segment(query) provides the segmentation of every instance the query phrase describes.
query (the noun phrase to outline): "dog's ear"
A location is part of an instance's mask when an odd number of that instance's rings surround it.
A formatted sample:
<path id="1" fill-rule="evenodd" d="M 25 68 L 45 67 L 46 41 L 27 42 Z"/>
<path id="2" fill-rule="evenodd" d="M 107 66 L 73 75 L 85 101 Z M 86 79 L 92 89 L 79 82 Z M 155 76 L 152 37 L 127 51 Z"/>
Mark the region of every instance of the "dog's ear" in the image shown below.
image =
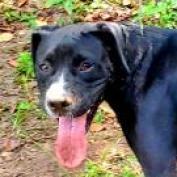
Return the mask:
<path id="1" fill-rule="evenodd" d="M 96 24 L 96 28 L 93 29 L 95 30 L 88 32 L 101 40 L 104 46 L 108 52 L 110 56 L 113 60 L 118 57 L 119 57 L 122 64 L 127 73 L 131 72 L 126 59 L 124 54 L 123 53 L 125 42 L 123 31 L 123 26 L 119 25 L 121 24 L 113 23 L 108 23 L 105 22 Z"/>
<path id="2" fill-rule="evenodd" d="M 43 39 L 47 37 L 49 34 L 50 36 L 50 33 L 60 28 L 58 27 L 60 26 L 43 26 L 41 27 L 34 32 L 32 34 L 31 45 L 31 49 L 33 60 L 35 60 L 36 54 L 37 49 L 39 45 L 42 40 Z"/>

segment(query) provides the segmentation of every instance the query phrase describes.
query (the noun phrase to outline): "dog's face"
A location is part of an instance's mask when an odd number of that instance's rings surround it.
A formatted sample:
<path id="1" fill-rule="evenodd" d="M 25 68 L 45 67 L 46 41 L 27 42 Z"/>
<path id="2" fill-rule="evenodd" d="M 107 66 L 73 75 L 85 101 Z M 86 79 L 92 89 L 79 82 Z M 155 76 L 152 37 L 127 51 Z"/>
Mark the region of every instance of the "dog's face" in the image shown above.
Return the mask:
<path id="1" fill-rule="evenodd" d="M 52 117 L 58 118 L 58 132 L 55 147 L 56 155 L 60 164 L 65 167 L 70 168 L 74 168 L 81 164 L 86 155 L 87 145 L 85 134 L 88 129 L 103 94 L 107 92 L 110 86 L 110 79 L 112 82 L 113 75 L 117 75 L 117 73 L 111 74 L 117 70 L 112 68 L 115 61 L 119 61 L 118 46 L 121 46 L 121 39 L 120 41 L 120 45 L 117 45 L 117 40 L 121 31 L 118 26 L 113 25 L 104 25 L 109 27 L 108 30 L 103 28 L 104 26 L 97 25 L 93 24 L 82 24 L 72 25 L 60 28 L 54 27 L 45 27 L 32 35 L 32 51 L 37 80 L 41 95 L 41 99 L 43 106 L 48 114 Z M 122 64 L 126 64 L 125 63 L 122 58 Z"/>
<path id="2" fill-rule="evenodd" d="M 111 66 L 109 57 L 108 53 L 103 44 L 101 40 L 90 33 L 75 32 L 73 33 L 67 28 L 63 28 L 53 29 L 55 30 L 46 29 L 33 35 L 33 44 L 32 48 L 35 68 L 38 84 L 40 90 L 42 103 L 47 113 L 52 117 L 58 118 L 58 116 L 71 115 L 74 117 L 76 117 L 88 112 L 101 98 L 107 83 L 110 78 Z"/>

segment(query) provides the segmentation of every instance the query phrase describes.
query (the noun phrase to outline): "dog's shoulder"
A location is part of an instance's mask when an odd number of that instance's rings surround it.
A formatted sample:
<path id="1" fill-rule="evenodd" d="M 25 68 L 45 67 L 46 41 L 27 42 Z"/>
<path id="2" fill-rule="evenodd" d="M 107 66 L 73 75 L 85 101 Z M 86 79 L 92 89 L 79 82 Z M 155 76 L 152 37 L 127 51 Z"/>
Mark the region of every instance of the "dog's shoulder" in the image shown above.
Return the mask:
<path id="1" fill-rule="evenodd" d="M 165 76 L 169 75 L 173 73 L 177 70 L 177 30 L 173 29 L 169 29 L 154 27 L 150 27 L 146 26 L 142 27 L 137 25 L 125 25 L 125 31 L 124 31 L 127 54 L 127 58 L 128 62 L 131 67 L 133 75 L 132 76 L 135 81 L 136 79 L 136 87 L 140 88 L 147 91 L 151 86 L 156 79 L 161 79 Z"/>

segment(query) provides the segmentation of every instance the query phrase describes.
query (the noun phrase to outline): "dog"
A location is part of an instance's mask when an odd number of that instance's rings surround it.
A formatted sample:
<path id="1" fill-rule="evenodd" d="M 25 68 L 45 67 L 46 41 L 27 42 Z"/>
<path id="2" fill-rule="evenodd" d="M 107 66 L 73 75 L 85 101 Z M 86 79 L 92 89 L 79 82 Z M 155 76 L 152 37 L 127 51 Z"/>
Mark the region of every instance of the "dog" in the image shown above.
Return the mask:
<path id="1" fill-rule="evenodd" d="M 32 53 L 35 71 L 43 107 L 50 116 L 58 119 L 58 133 L 55 145 L 56 155 L 61 165 L 68 168 L 74 168 L 79 165 L 85 159 L 87 148 L 86 133 L 88 129 L 99 104 L 105 99 L 117 115 L 118 119 L 128 143 L 134 152 L 142 167 L 146 177 L 173 177 L 177 176 L 176 172 L 177 138 L 177 34 L 177 30 L 159 28 L 146 26 L 142 28 L 138 25 L 129 23 L 103 22 L 81 23 L 61 27 L 55 26 L 45 26 L 36 31 L 32 35 Z"/>

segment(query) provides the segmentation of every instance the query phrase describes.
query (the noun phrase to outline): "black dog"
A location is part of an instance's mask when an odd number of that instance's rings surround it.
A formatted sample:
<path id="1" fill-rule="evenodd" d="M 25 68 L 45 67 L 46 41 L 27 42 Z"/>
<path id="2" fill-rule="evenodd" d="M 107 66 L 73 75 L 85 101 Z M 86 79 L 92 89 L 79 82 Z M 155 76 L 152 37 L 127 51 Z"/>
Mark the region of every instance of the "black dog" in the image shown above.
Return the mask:
<path id="1" fill-rule="evenodd" d="M 40 30 L 34 33 L 32 37 L 32 50 L 37 78 L 43 104 L 48 114 L 59 119 L 59 133 L 56 145 L 57 156 L 61 164 L 67 167 L 72 168 L 80 164 L 84 158 L 86 151 L 85 129 L 88 127 L 99 104 L 103 99 L 107 101 L 118 116 L 118 119 L 129 144 L 135 153 L 143 168 L 144 172 L 147 177 L 172 177 L 176 176 L 177 135 L 177 36 L 177 30 L 160 29 L 153 27 L 144 27 L 143 29 L 136 25 L 132 24 L 118 23 L 101 23 L 90 23 L 71 25 L 63 27 L 44 27 Z"/>

